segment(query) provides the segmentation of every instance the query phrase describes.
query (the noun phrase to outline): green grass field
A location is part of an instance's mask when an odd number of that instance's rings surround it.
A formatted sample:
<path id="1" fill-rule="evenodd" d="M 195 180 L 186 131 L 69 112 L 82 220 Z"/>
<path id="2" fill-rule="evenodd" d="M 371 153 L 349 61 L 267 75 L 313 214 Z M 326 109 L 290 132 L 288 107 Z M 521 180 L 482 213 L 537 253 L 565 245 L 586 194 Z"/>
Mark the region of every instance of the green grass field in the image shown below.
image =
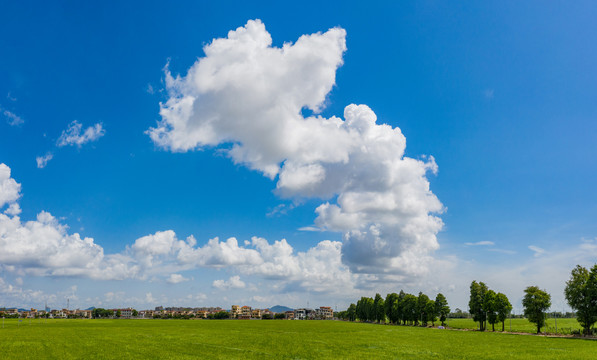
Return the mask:
<path id="1" fill-rule="evenodd" d="M 593 359 L 597 353 L 597 341 L 566 338 L 552 338 L 529 335 L 512 335 L 488 332 L 442 330 L 425 328 L 330 321 L 257 321 L 221 320 L 51 320 L 24 320 L 19 327 L 15 319 L 6 319 L 4 329 L 0 328 L 0 359 L 114 359 L 118 358 L 135 359 L 184 359 L 197 358 L 220 359 L 244 359 L 249 358 L 264 359 L 315 359 L 319 358 L 360 359 L 375 358 L 452 359 Z"/>

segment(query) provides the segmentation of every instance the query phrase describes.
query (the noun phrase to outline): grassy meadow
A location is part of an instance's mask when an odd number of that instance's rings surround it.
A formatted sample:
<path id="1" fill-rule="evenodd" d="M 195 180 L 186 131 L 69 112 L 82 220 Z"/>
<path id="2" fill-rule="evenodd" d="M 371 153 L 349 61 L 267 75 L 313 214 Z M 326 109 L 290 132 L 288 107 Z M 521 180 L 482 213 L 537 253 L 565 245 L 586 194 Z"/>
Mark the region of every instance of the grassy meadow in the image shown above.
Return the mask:
<path id="1" fill-rule="evenodd" d="M 313 359 L 326 358 L 349 359 L 383 358 L 444 359 L 592 359 L 597 352 L 597 341 L 575 339 L 469 331 L 455 331 L 425 328 L 335 321 L 191 320 L 34 320 L 25 320 L 19 325 L 15 319 L 5 319 L 5 328 L 0 328 L 0 359 L 42 359 L 46 358 L 63 359 L 189 359 L 194 358 L 217 359 Z"/>

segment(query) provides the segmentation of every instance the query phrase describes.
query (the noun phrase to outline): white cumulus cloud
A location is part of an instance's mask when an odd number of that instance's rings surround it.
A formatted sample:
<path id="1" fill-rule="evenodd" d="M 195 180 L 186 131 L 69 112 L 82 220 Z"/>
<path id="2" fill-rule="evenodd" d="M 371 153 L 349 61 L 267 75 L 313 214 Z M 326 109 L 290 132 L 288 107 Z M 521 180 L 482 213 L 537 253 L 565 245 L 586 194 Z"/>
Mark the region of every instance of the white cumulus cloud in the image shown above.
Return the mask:
<path id="1" fill-rule="evenodd" d="M 11 170 L 5 163 L 0 163 L 0 208 L 4 207 L 7 204 L 15 203 L 20 197 L 21 184 L 17 183 L 11 176 Z"/>
<path id="2" fill-rule="evenodd" d="M 233 276 L 228 279 L 230 280 L 215 280 L 212 285 L 216 288 L 221 289 L 219 290 L 238 289 L 245 288 L 246 284 L 241 280 L 240 281 L 240 276 L 236 275 L 238 276 Z"/>
<path id="3" fill-rule="evenodd" d="M 167 280 L 167 282 L 172 284 L 176 284 L 187 281 L 191 280 L 187 278 L 186 278 L 180 274 L 171 274 Z"/>
<path id="4" fill-rule="evenodd" d="M 404 156 L 406 140 L 399 128 L 377 123 L 377 116 L 368 106 L 351 104 L 346 107 L 342 118 L 334 116 L 327 118 L 317 115 L 325 106 L 327 96 L 335 84 L 336 69 L 343 64 L 343 55 L 346 50 L 346 31 L 341 28 L 332 28 L 326 32 L 301 36 L 294 44 L 286 43 L 280 48 L 272 46 L 272 38 L 261 21 L 256 20 L 228 33 L 228 37 L 215 39 L 203 48 L 205 55 L 192 65 L 185 76 L 173 76 L 166 67 L 166 87 L 170 97 L 160 108 L 161 121 L 147 132 L 156 145 L 175 152 L 221 146 L 235 163 L 243 164 L 277 181 L 275 193 L 284 198 L 321 198 L 325 200 L 316 210 L 315 224 L 322 230 L 343 232 L 342 261 L 354 271 L 364 273 L 392 273 L 416 275 L 426 272 L 425 258 L 439 246 L 436 236 L 444 225 L 438 216 L 445 208 L 430 190 L 427 174 L 438 172 L 433 157 L 411 158 Z M 309 109 L 315 114 L 307 117 L 302 115 L 302 109 Z"/>
<path id="5" fill-rule="evenodd" d="M 75 120 L 70 124 L 66 130 L 64 130 L 58 139 L 56 144 L 58 147 L 69 146 L 75 146 L 81 147 L 83 144 L 97 140 L 105 134 L 105 131 L 101 123 L 98 123 L 92 126 L 88 127 L 83 131 L 82 124 Z"/>

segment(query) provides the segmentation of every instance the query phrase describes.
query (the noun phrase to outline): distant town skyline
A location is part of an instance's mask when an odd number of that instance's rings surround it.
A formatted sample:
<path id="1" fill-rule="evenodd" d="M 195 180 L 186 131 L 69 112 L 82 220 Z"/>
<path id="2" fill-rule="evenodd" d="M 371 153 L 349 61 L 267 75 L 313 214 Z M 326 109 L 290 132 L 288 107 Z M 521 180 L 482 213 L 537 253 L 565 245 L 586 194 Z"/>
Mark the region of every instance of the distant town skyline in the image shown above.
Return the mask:
<path id="1" fill-rule="evenodd" d="M 597 91 L 594 3 L 582 1 L 564 7 L 552 2 L 444 4 L 424 1 L 412 3 L 333 3 L 267 4 L 184 2 L 173 4 L 36 4 L 8 3 L 0 6 L 5 18 L 1 24 L 0 93 L 0 306 L 64 308 L 127 307 L 150 309 L 161 304 L 191 307 L 245 305 L 261 308 L 275 303 L 297 308 L 320 303 L 343 310 L 362 297 L 401 291 L 445 295 L 451 308 L 467 309 L 470 281 L 478 280 L 507 295 L 518 314 L 525 287 L 535 284 L 552 295 L 552 311 L 569 311 L 562 291 L 574 265 L 592 266 L 597 258 L 597 130 L 595 98 Z"/>

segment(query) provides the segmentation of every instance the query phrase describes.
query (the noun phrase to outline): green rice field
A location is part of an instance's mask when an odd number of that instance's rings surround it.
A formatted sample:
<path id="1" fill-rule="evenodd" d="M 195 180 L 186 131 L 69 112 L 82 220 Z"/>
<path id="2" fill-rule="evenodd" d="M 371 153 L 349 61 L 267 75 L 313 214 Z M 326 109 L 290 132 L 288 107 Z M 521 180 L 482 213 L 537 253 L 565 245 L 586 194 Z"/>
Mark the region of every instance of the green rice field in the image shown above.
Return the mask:
<path id="1" fill-rule="evenodd" d="M 4 328 L 0 328 L 0 359 L 151 359 L 317 359 L 324 358 L 347 359 L 528 359 L 594 359 L 597 352 L 597 341 L 571 338 L 558 338 L 530 335 L 514 335 L 495 332 L 462 331 L 335 321 L 233 320 L 34 320 L 24 320 L 19 324 L 16 319 L 6 319 Z"/>

